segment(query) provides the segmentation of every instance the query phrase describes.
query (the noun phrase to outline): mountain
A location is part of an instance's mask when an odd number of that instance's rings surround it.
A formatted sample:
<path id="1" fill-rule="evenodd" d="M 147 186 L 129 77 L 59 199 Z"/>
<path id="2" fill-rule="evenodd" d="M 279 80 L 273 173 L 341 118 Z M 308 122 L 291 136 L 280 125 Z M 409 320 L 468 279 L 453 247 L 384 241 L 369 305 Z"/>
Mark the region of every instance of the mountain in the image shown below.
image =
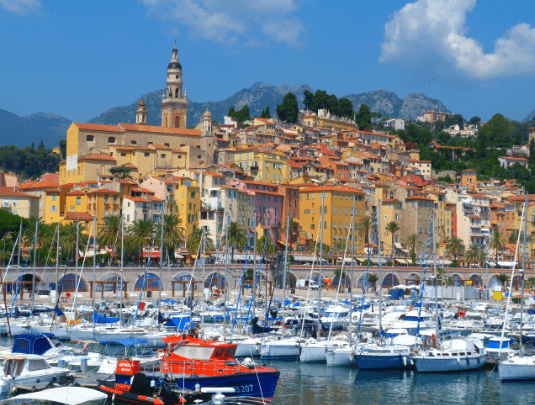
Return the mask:
<path id="1" fill-rule="evenodd" d="M 414 93 L 407 95 L 404 99 L 400 99 L 395 93 L 379 89 L 378 90 L 359 94 L 353 94 L 345 96 L 352 101 L 354 108 L 357 112 L 361 104 L 365 104 L 369 106 L 371 111 L 378 112 L 387 117 L 401 117 L 407 119 L 415 119 L 425 111 L 431 110 L 451 112 L 443 103 L 438 100 L 430 98 L 421 93 Z"/>
<path id="2" fill-rule="evenodd" d="M 522 122 L 527 122 L 531 121 L 535 119 L 535 110 L 531 112 Z"/>
<path id="3" fill-rule="evenodd" d="M 262 110 L 269 106 L 271 114 L 275 114 L 277 104 L 281 104 L 285 94 L 289 92 L 295 93 L 302 109 L 305 90 L 313 91 L 310 87 L 305 85 L 299 87 L 284 85 L 277 87 L 267 84 L 258 82 L 249 88 L 245 88 L 222 101 L 212 102 L 196 102 L 190 101 L 188 108 L 188 116 L 187 127 L 197 125 L 204 112 L 208 108 L 212 114 L 213 119 L 219 122 L 223 122 L 223 116 L 227 114 L 230 107 L 234 106 L 237 110 L 245 105 L 249 106 L 251 116 L 260 116 Z M 114 125 L 120 122 L 135 122 L 135 114 L 139 103 L 138 99 L 128 106 L 113 108 L 88 121 L 90 123 Z M 142 95 L 147 109 L 147 120 L 149 125 L 161 125 L 161 102 L 163 89 Z"/>
<path id="4" fill-rule="evenodd" d="M 33 142 L 36 147 L 42 139 L 46 148 L 52 148 L 58 145 L 60 140 L 65 138 L 66 131 L 70 125 L 72 121 L 55 114 L 48 114 L 40 112 L 28 116 L 22 117 L 7 111 L 0 109 L 0 146 L 5 145 L 14 145 L 21 148 L 31 145 Z"/>

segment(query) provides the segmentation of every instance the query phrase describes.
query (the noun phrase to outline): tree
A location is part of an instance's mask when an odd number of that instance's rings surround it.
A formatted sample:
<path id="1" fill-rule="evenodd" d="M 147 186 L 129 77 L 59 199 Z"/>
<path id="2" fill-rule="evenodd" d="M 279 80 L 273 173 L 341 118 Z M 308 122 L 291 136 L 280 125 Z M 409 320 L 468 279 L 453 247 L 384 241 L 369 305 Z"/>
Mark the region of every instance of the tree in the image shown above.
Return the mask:
<path id="1" fill-rule="evenodd" d="M 38 221 L 37 238 L 36 242 L 37 254 L 37 261 L 40 262 L 41 256 L 41 249 L 47 251 L 54 235 L 55 229 L 55 225 L 49 224 L 44 223 L 41 218 L 35 217 L 28 218 L 29 226 L 24 228 L 23 235 L 23 239 L 27 246 L 30 246 L 34 240 L 35 236 L 35 225 Z"/>
<path id="2" fill-rule="evenodd" d="M 482 246 L 477 244 L 471 244 L 468 250 L 465 255 L 465 257 L 469 264 L 477 263 L 479 267 L 479 265 L 485 260 L 485 253 Z"/>
<path id="3" fill-rule="evenodd" d="M 392 249 L 392 264 L 394 261 L 394 256 L 395 252 L 394 239 L 395 234 L 400 230 L 400 226 L 394 221 L 390 221 L 386 226 L 386 231 L 390 233 L 391 233 Z"/>
<path id="4" fill-rule="evenodd" d="M 233 117 L 236 112 L 235 108 L 236 107 L 232 106 L 229 108 L 228 115 L 228 116 Z"/>
<path id="5" fill-rule="evenodd" d="M 142 262 L 142 254 L 145 247 L 151 246 L 153 240 L 154 234 L 154 225 L 153 221 L 140 219 L 133 222 L 128 229 L 128 233 L 127 242 L 130 246 L 135 247 L 139 247 L 139 264 L 143 263 Z"/>
<path id="6" fill-rule="evenodd" d="M 456 236 L 454 236 L 448 240 L 446 249 L 449 253 L 449 254 L 454 256 L 454 260 L 457 261 L 458 256 L 463 254 L 465 247 L 463 240 Z"/>
<path id="7" fill-rule="evenodd" d="M 312 105 L 314 100 L 314 94 L 308 90 L 305 90 L 304 93 L 303 92 L 305 98 L 304 99 L 303 103 L 305 107 L 307 110 L 311 110 Z"/>
<path id="8" fill-rule="evenodd" d="M 374 292 L 376 289 L 376 284 L 378 280 L 378 276 L 374 274 L 369 274 L 368 277 L 368 282 L 369 282 L 372 287 L 373 285 Z"/>
<path id="9" fill-rule="evenodd" d="M 473 116 L 467 123 L 467 124 L 472 125 L 479 125 L 481 118 L 477 116 Z"/>
<path id="10" fill-rule="evenodd" d="M 294 218 L 290 218 L 289 227 L 289 240 L 290 244 L 289 249 L 288 248 L 290 254 L 291 252 L 291 246 L 292 244 L 297 242 L 298 241 L 299 233 L 299 224 Z M 287 229 L 286 225 L 283 229 L 283 232 L 286 233 Z"/>
<path id="11" fill-rule="evenodd" d="M 495 249 L 495 253 L 496 267 L 498 266 L 498 251 L 504 249 L 506 245 L 506 241 L 504 235 L 501 231 L 497 230 L 495 230 L 490 236 L 487 246 L 491 249 Z"/>
<path id="12" fill-rule="evenodd" d="M 501 282 L 502 286 L 504 286 L 505 287 L 507 282 L 509 281 L 510 277 L 508 274 L 501 273 L 496 276 L 496 278 Z"/>
<path id="13" fill-rule="evenodd" d="M 78 245 L 76 244 L 77 236 L 77 222 L 70 222 L 63 226 L 60 231 L 61 236 L 60 238 L 60 242 L 63 247 L 64 251 L 67 251 L 68 256 L 72 257 L 80 252 L 84 252 L 87 243 L 88 237 L 87 231 L 85 225 L 81 222 L 79 222 L 79 228 Z"/>
<path id="14" fill-rule="evenodd" d="M 185 229 L 181 225 L 182 221 L 177 215 L 173 214 L 164 215 L 164 248 L 173 259 L 174 262 L 175 257 L 174 252 L 176 247 L 182 245 L 185 240 Z M 159 244 L 160 242 L 161 234 L 157 234 L 157 240 Z"/>
<path id="15" fill-rule="evenodd" d="M 233 263 L 235 249 L 244 249 L 247 245 L 247 238 L 245 228 L 237 222 L 230 222 L 228 226 L 228 242 L 231 248 L 231 262 Z M 227 236 L 225 233 L 221 240 L 221 245 L 226 246 Z"/>
<path id="16" fill-rule="evenodd" d="M 201 247 L 203 230 L 200 228 L 195 228 L 192 232 L 188 237 L 186 244 L 188 251 L 192 254 L 197 254 L 197 253 Z M 208 251 L 213 249 L 213 244 L 212 239 L 209 238 L 209 232 L 205 232 L 205 250 Z M 165 225 L 164 228 L 165 231 Z"/>
<path id="17" fill-rule="evenodd" d="M 8 234 L 18 234 L 21 221 L 23 224 L 23 230 L 31 225 L 30 224 L 29 220 L 13 214 L 5 210 L 0 209 L 0 239 L 4 238 Z M 15 236 L 13 239 L 17 238 Z"/>
<path id="18" fill-rule="evenodd" d="M 369 238 L 369 233 L 373 225 L 373 222 L 371 218 L 367 216 L 364 216 L 359 223 L 358 226 L 359 233 L 364 236 L 366 246 L 369 242 L 368 240 Z"/>
<path id="19" fill-rule="evenodd" d="M 344 268 L 343 272 L 341 266 L 340 268 L 336 268 L 334 271 L 334 278 L 338 280 L 338 283 L 341 283 L 340 290 L 341 291 L 343 291 L 343 289 L 342 289 L 346 283 L 348 285 L 349 283 L 347 279 L 347 273 L 345 269 Z"/>
<path id="20" fill-rule="evenodd" d="M 316 90 L 316 91 L 313 98 L 312 104 L 310 109 L 315 112 L 317 113 L 319 109 L 327 109 L 329 105 L 329 95 L 323 90 Z"/>
<path id="21" fill-rule="evenodd" d="M 66 150 L 67 144 L 66 139 L 61 139 L 59 143 L 59 145 L 61 153 L 61 158 L 66 158 Z"/>
<path id="22" fill-rule="evenodd" d="M 298 102 L 296 97 L 294 93 L 288 92 L 284 97 L 282 104 L 277 106 L 276 110 L 278 118 L 283 121 L 292 123 L 296 123 L 298 118 Z"/>
<path id="23" fill-rule="evenodd" d="M 114 262 L 115 250 L 115 246 L 118 239 L 120 242 L 120 238 L 119 234 L 121 230 L 121 216 L 109 216 L 104 218 L 104 224 L 100 228 L 97 235 L 97 240 L 99 245 L 102 246 L 113 247 L 111 261 Z"/>
<path id="24" fill-rule="evenodd" d="M 359 110 L 359 111 L 356 117 L 356 124 L 358 125 L 359 129 L 367 129 L 371 128 L 371 115 L 370 108 L 365 104 L 361 104 Z"/>
<path id="25" fill-rule="evenodd" d="M 263 251 L 266 258 L 267 257 L 268 257 L 274 253 L 275 253 L 275 247 L 271 238 L 268 235 L 267 233 L 261 237 L 257 239 L 257 252 L 261 255 Z M 264 248 L 264 244 L 265 246 L 265 251 Z"/>
<path id="26" fill-rule="evenodd" d="M 269 119 L 271 118 L 270 109 L 270 108 L 268 105 L 265 110 L 262 110 L 262 112 L 260 116 L 260 118 Z"/>
<path id="27" fill-rule="evenodd" d="M 340 117 L 344 117 L 351 118 L 354 112 L 352 102 L 348 98 L 344 97 L 343 97 L 338 100 L 338 109 L 337 113 Z"/>
<path id="28" fill-rule="evenodd" d="M 131 167 L 117 166 L 119 167 L 113 167 L 109 169 L 109 172 L 114 175 L 122 179 L 126 179 L 131 177 L 130 173 L 135 169 Z"/>

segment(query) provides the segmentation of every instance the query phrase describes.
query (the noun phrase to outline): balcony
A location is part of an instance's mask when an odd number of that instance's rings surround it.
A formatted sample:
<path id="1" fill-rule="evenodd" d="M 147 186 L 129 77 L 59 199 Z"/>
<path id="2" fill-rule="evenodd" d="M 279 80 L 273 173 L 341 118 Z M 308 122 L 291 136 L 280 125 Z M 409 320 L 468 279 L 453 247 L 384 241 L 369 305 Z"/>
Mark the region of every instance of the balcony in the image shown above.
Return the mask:
<path id="1" fill-rule="evenodd" d="M 149 205 L 145 204 L 143 204 L 142 209 L 143 212 L 148 212 L 150 208 Z"/>

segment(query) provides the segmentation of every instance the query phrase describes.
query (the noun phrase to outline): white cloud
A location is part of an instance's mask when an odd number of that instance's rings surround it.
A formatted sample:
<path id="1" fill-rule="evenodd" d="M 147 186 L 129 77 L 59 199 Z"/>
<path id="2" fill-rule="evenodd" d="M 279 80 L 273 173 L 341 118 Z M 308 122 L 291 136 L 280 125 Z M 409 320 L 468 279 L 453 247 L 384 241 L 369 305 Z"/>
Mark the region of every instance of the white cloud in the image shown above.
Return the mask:
<path id="1" fill-rule="evenodd" d="M 379 62 L 398 62 L 402 67 L 416 70 L 433 68 L 446 76 L 459 75 L 472 79 L 491 79 L 508 76 L 533 75 L 535 71 L 535 29 L 527 24 L 519 24 L 511 28 L 500 38 L 495 41 L 494 53 L 485 53 L 481 44 L 476 40 L 467 36 L 466 15 L 474 9 L 477 0 L 419 0 L 407 4 L 393 15 L 392 19 L 385 25 L 385 39 L 381 46 L 382 50 Z"/>
<path id="2" fill-rule="evenodd" d="M 192 36 L 230 45 L 241 43 L 246 47 L 253 47 L 265 44 L 267 39 L 283 42 L 298 48 L 302 46 L 300 36 L 305 30 L 301 20 L 290 15 L 299 8 L 295 0 L 155 0 L 140 0 L 148 9 L 150 13 L 160 18 L 173 20 L 188 27 Z"/>
<path id="3" fill-rule="evenodd" d="M 41 6 L 41 0 L 0 0 L 0 5 L 4 10 L 15 13 L 21 15 L 25 15 L 30 13 L 34 11 L 38 11 Z"/>

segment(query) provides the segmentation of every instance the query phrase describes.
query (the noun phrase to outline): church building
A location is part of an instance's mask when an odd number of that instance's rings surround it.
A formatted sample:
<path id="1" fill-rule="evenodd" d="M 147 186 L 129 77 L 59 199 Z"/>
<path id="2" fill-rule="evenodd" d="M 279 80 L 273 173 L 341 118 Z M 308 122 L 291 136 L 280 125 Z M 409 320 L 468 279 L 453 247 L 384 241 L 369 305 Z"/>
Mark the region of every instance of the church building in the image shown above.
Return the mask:
<path id="1" fill-rule="evenodd" d="M 178 51 L 175 45 L 172 51 L 172 57 L 167 69 L 166 89 L 162 95 L 161 112 L 161 126 L 152 126 L 147 124 L 147 110 L 142 98 L 137 109 L 135 123 L 119 123 L 115 125 L 107 125 L 80 123 L 72 123 L 67 132 L 67 160 L 60 163 L 60 184 L 75 183 L 83 181 L 94 181 L 101 177 L 110 176 L 110 168 L 121 167 L 130 167 L 132 177 L 153 175 L 174 169 L 187 168 L 213 163 L 216 144 L 212 126 L 212 118 L 208 109 L 203 115 L 197 129 L 186 129 L 188 102 L 186 93 L 183 89 L 182 68 L 178 58 Z"/>

